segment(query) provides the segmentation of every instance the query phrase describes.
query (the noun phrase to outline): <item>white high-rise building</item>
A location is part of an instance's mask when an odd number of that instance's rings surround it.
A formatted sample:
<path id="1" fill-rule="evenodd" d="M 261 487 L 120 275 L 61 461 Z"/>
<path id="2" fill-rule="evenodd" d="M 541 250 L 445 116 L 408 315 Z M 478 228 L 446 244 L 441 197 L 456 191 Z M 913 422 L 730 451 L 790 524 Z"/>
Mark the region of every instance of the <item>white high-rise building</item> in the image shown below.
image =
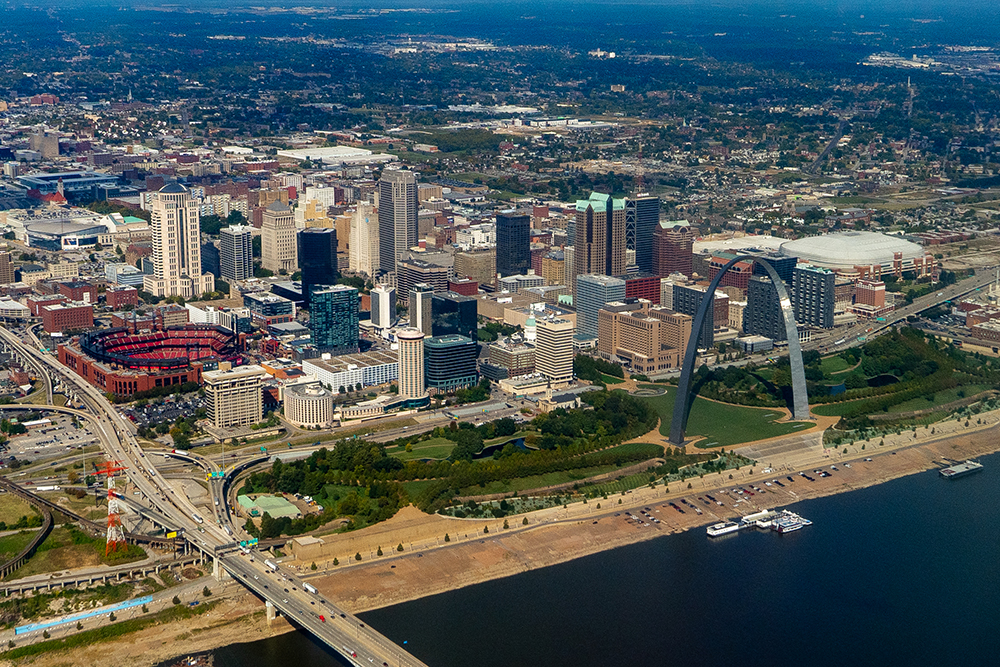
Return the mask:
<path id="1" fill-rule="evenodd" d="M 143 290 L 162 297 L 180 296 L 186 299 L 199 296 L 214 289 L 214 276 L 202 272 L 201 259 L 199 206 L 184 186 L 175 182 L 164 186 L 153 196 L 150 204 L 154 271 L 152 275 L 143 276 Z"/>
<path id="2" fill-rule="evenodd" d="M 229 369 L 222 369 L 204 372 L 203 377 L 208 413 L 208 417 L 217 428 L 224 428 L 256 424 L 262 420 L 262 384 L 267 375 L 265 369 L 257 365 L 247 365 Z"/>
<path id="3" fill-rule="evenodd" d="M 396 319 L 396 312 L 395 308 L 396 298 L 396 293 L 395 289 L 381 284 L 375 287 L 370 293 L 371 299 L 371 321 L 373 326 L 378 329 L 387 329 L 392 327 Z"/>
<path id="4" fill-rule="evenodd" d="M 535 369 L 549 380 L 550 387 L 556 388 L 568 385 L 573 379 L 573 338 L 575 331 L 574 324 L 567 320 L 550 317 L 544 317 L 536 321 L 536 346 Z"/>
<path id="5" fill-rule="evenodd" d="M 417 244 L 417 192 L 415 175 L 408 171 L 385 169 L 378 184 L 379 268 L 385 273 L 394 271 L 402 253 Z"/>
<path id="6" fill-rule="evenodd" d="M 379 239 L 377 214 L 372 204 L 365 202 L 359 204 L 351 217 L 349 240 L 349 268 L 353 271 L 373 276 L 379 267 Z"/>
<path id="7" fill-rule="evenodd" d="M 261 267 L 277 274 L 281 273 L 291 274 L 298 270 L 297 241 L 295 219 L 292 210 L 284 203 L 277 201 L 270 204 L 264 211 L 261 229 Z"/>
<path id="8" fill-rule="evenodd" d="M 425 397 L 424 342 L 424 333 L 418 329 L 407 328 L 397 331 L 398 348 L 398 359 L 399 397 L 404 398 L 414 399 Z"/>

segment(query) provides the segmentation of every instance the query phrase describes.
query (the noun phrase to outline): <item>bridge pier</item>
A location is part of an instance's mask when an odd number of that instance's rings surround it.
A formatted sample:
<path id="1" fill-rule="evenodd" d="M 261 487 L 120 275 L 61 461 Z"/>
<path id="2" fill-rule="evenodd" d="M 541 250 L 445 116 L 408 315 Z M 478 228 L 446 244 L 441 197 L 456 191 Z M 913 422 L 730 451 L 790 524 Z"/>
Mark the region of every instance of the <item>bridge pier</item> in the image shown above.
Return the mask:
<path id="1" fill-rule="evenodd" d="M 214 556 L 213 561 L 213 576 L 216 580 L 222 582 L 228 575 L 224 568 L 221 567 L 219 558 Z"/>
<path id="2" fill-rule="evenodd" d="M 265 602 L 266 608 L 266 619 L 269 626 L 277 618 L 278 612 L 275 606 L 269 600 Z"/>

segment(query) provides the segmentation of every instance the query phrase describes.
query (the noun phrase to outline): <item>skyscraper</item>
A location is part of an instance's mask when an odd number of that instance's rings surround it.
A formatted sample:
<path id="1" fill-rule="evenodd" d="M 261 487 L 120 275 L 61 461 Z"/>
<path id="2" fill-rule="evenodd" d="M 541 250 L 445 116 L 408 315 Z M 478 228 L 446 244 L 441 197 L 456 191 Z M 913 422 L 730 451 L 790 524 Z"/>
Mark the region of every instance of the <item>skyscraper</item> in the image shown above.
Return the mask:
<path id="1" fill-rule="evenodd" d="M 478 346 L 474 340 L 462 335 L 433 336 L 424 341 L 425 369 L 425 381 L 428 388 L 441 392 L 447 392 L 477 384 L 478 378 L 477 364 Z"/>
<path id="2" fill-rule="evenodd" d="M 434 293 L 432 286 L 426 283 L 418 283 L 410 290 L 408 298 L 408 309 L 410 326 L 421 331 L 428 336 L 433 335 L 432 309 L 433 305 L 432 301 Z"/>
<path id="3" fill-rule="evenodd" d="M 598 338 L 598 313 L 608 302 L 623 301 L 626 297 L 626 284 L 624 280 L 604 275 L 580 275 L 577 279 L 577 291 L 575 301 L 577 308 L 577 328 L 581 334 L 594 338 Z"/>
<path id="4" fill-rule="evenodd" d="M 530 246 L 530 234 L 531 218 L 529 214 L 517 211 L 505 211 L 496 215 L 496 271 L 503 277 L 511 275 L 526 274 L 531 267 Z"/>
<path id="5" fill-rule="evenodd" d="M 791 295 L 796 321 L 802 324 L 826 328 L 832 328 L 834 324 L 834 292 L 836 275 L 831 270 L 821 267 L 801 264 L 794 269 Z"/>
<path id="6" fill-rule="evenodd" d="M 376 286 L 371 292 L 371 321 L 373 326 L 379 329 L 386 329 L 390 328 L 395 324 L 396 318 L 396 290 L 381 284 Z"/>
<path id="7" fill-rule="evenodd" d="M 15 268 L 13 262 L 11 252 L 0 252 L 0 284 L 7 284 L 15 282 Z"/>
<path id="8" fill-rule="evenodd" d="M 653 254 L 652 243 L 654 230 L 659 223 L 660 201 L 658 197 L 646 195 L 627 199 L 625 200 L 626 250 L 635 250 L 635 263 L 642 272 L 653 272 Z"/>
<path id="9" fill-rule="evenodd" d="M 755 275 L 750 278 L 747 295 L 747 305 L 744 311 L 744 330 L 746 334 L 763 336 L 776 341 L 782 341 L 787 339 L 786 332 L 776 289 L 771 279 L 766 276 Z"/>
<path id="10" fill-rule="evenodd" d="M 673 273 L 680 273 L 690 278 L 693 272 L 693 233 L 687 220 L 678 220 L 676 221 L 658 221 L 652 232 L 651 247 L 651 273 L 662 277 L 666 277 Z"/>
<path id="11" fill-rule="evenodd" d="M 399 397 L 407 399 L 423 398 L 425 392 L 424 332 L 410 327 L 397 331 L 398 352 Z"/>
<path id="12" fill-rule="evenodd" d="M 203 274 L 201 266 L 200 221 L 199 206 L 191 197 L 186 187 L 175 182 L 163 187 L 153 196 L 151 206 L 151 219 L 154 273 L 144 277 L 143 290 L 162 297 L 181 296 L 187 299 L 212 291 L 214 287 L 214 277 L 210 274 Z"/>
<path id="13" fill-rule="evenodd" d="M 378 222 L 373 205 L 365 202 L 360 204 L 351 216 L 349 243 L 349 268 L 353 271 L 372 277 L 379 268 Z"/>
<path id="14" fill-rule="evenodd" d="M 614 199 L 609 195 L 598 193 L 592 193 L 589 199 L 576 201 L 575 237 L 571 289 L 576 289 L 576 277 L 587 274 L 608 275 L 622 275 L 626 273 L 625 206 L 624 200 Z"/>
<path id="15" fill-rule="evenodd" d="M 378 204 L 379 268 L 384 272 L 396 271 L 396 264 L 401 254 L 417 242 L 417 192 L 415 175 L 408 171 L 386 169 L 383 173 L 378 185 L 379 200 Z"/>
<path id="16" fill-rule="evenodd" d="M 237 281 L 244 280 L 253 276 L 252 245 L 252 227 L 245 225 L 234 225 L 220 230 L 220 271 L 221 277 Z"/>
<path id="17" fill-rule="evenodd" d="M 261 226 L 261 250 L 262 268 L 277 274 L 281 273 L 290 274 L 294 273 L 298 267 L 295 220 L 292 210 L 285 204 L 279 201 L 275 201 L 268 205 L 264 212 Z"/>
<path id="18" fill-rule="evenodd" d="M 298 267 L 301 272 L 302 291 L 304 304 L 308 306 L 310 302 L 310 292 L 317 286 L 330 286 L 335 285 L 339 276 L 337 261 L 337 241 L 335 229 L 327 228 L 307 228 L 299 232 L 297 248 L 298 260 Z"/>
<path id="19" fill-rule="evenodd" d="M 479 339 L 477 334 L 478 326 L 477 299 L 452 292 L 433 293 L 431 300 L 432 333 L 434 336 L 459 335 L 467 337 L 475 341 Z"/>
<path id="20" fill-rule="evenodd" d="M 206 273 L 210 273 L 217 278 L 221 278 L 221 258 L 220 251 L 216 244 L 212 242 L 201 243 L 202 270 Z M 139 285 L 142 284 L 140 279 Z"/>
<path id="21" fill-rule="evenodd" d="M 337 354 L 357 353 L 359 348 L 359 295 L 357 289 L 343 285 L 317 288 L 312 291 L 310 307 L 310 326 L 313 344 L 322 352 L 331 352 Z"/>
<path id="22" fill-rule="evenodd" d="M 537 335 L 536 340 L 535 370 L 546 378 L 552 387 L 564 386 L 573 380 L 573 346 L 574 326 L 572 322 L 557 318 L 545 317 L 536 322 Z"/>

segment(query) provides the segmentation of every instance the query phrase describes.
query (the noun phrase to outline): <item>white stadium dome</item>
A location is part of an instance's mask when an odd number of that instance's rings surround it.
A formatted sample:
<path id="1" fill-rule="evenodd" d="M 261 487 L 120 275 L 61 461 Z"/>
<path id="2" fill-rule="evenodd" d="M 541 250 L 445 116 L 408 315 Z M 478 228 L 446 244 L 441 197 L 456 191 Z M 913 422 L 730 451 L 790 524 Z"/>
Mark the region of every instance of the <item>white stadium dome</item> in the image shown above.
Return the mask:
<path id="1" fill-rule="evenodd" d="M 780 247 L 780 253 L 785 256 L 794 257 L 812 264 L 836 270 L 853 270 L 855 266 L 865 266 L 880 265 L 889 269 L 895 260 L 895 253 L 901 253 L 903 266 L 909 267 L 913 265 L 913 260 L 924 257 L 925 251 L 922 246 L 898 237 L 873 232 L 859 231 L 844 231 L 785 242 Z"/>

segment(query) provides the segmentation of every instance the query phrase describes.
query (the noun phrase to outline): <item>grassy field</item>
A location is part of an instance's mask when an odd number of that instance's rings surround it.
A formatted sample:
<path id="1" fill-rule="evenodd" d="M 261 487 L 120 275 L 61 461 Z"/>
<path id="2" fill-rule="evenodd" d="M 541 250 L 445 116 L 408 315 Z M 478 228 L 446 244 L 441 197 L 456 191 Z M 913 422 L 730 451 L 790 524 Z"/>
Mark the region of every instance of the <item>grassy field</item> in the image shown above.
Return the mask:
<path id="1" fill-rule="evenodd" d="M 38 529 L 29 529 L 12 534 L 0 537 L 0 561 L 4 562 L 12 558 L 21 552 L 31 541 Z"/>
<path id="2" fill-rule="evenodd" d="M 647 485 L 650 480 L 650 473 L 640 473 L 628 476 L 617 480 L 593 486 L 586 489 L 587 492 L 609 496 L 609 503 L 614 502 L 613 496 L 627 491 Z"/>
<path id="3" fill-rule="evenodd" d="M 931 400 L 921 397 L 909 400 L 889 408 L 888 413 L 900 413 L 927 409 L 962 399 L 990 389 L 990 385 L 967 385 L 943 390 L 932 396 Z"/>
<path id="4" fill-rule="evenodd" d="M 28 503 L 9 493 L 5 493 L 0 496 L 0 520 L 10 525 L 14 524 L 23 516 L 30 516 L 37 513 Z"/>
<path id="5" fill-rule="evenodd" d="M 624 382 L 623 379 L 601 373 L 601 379 L 605 384 L 610 385 L 620 384 Z"/>
<path id="6" fill-rule="evenodd" d="M 920 397 L 908 400 L 888 408 L 888 413 L 899 413 L 932 408 L 961 399 L 959 392 L 964 391 L 965 396 L 972 396 L 977 393 L 987 390 L 991 387 L 987 385 L 966 385 L 937 392 L 931 401 L 924 397 Z M 816 406 L 813 410 L 815 414 L 826 416 L 841 416 L 856 409 L 869 399 L 860 399 L 841 403 Z M 873 414 L 879 410 L 872 410 Z"/>
<path id="7" fill-rule="evenodd" d="M 26 564 L 17 570 L 14 574 L 17 578 L 65 570 L 71 568 L 97 566 L 101 564 L 101 555 L 95 548 L 94 543 L 74 544 L 68 530 L 62 527 L 54 529 Z"/>
<path id="8" fill-rule="evenodd" d="M 775 423 L 776 419 L 782 417 L 784 413 L 775 409 L 745 407 L 719 403 L 696 397 L 689 414 L 686 437 L 705 436 L 696 445 L 707 447 L 723 446 L 727 447 L 802 431 L 808 422 Z M 650 404 L 659 413 L 661 421 L 660 434 L 669 437 L 676 387 L 668 386 L 665 395 L 641 399 Z"/>
<path id="9" fill-rule="evenodd" d="M 850 366 L 847 361 L 839 356 L 834 356 L 832 357 L 828 357 L 821 360 L 820 367 L 824 374 L 828 375 L 841 372 L 847 370 Z"/>
<path id="10" fill-rule="evenodd" d="M 815 414 L 825 416 L 841 416 L 853 410 L 862 403 L 865 399 L 854 400 L 841 403 L 819 405 L 812 408 L 812 410 Z"/>
<path id="11" fill-rule="evenodd" d="M 10 578 L 20 578 L 34 575 L 60 571 L 72 568 L 96 566 L 102 565 L 104 553 L 104 540 L 92 537 L 79 531 L 71 531 L 65 527 L 56 527 L 39 546 L 34 555 L 21 567 L 12 574 Z M 130 557 L 121 558 L 114 563 L 121 564 L 145 558 L 147 554 L 133 545 L 129 547 L 136 552 Z"/>
<path id="12" fill-rule="evenodd" d="M 503 481 L 495 481 L 483 486 L 469 487 L 461 490 L 459 495 L 465 496 L 501 493 L 534 489 L 565 483 L 581 481 L 587 478 L 616 470 L 619 466 L 607 465 L 568 471 L 561 471 Z"/>
<path id="13" fill-rule="evenodd" d="M 412 451 L 408 452 L 401 448 L 394 448 L 389 453 L 393 456 L 405 461 L 421 459 L 444 459 L 448 457 L 456 445 L 454 441 L 449 440 L 445 438 L 438 437 L 418 442 L 412 444 Z"/>

